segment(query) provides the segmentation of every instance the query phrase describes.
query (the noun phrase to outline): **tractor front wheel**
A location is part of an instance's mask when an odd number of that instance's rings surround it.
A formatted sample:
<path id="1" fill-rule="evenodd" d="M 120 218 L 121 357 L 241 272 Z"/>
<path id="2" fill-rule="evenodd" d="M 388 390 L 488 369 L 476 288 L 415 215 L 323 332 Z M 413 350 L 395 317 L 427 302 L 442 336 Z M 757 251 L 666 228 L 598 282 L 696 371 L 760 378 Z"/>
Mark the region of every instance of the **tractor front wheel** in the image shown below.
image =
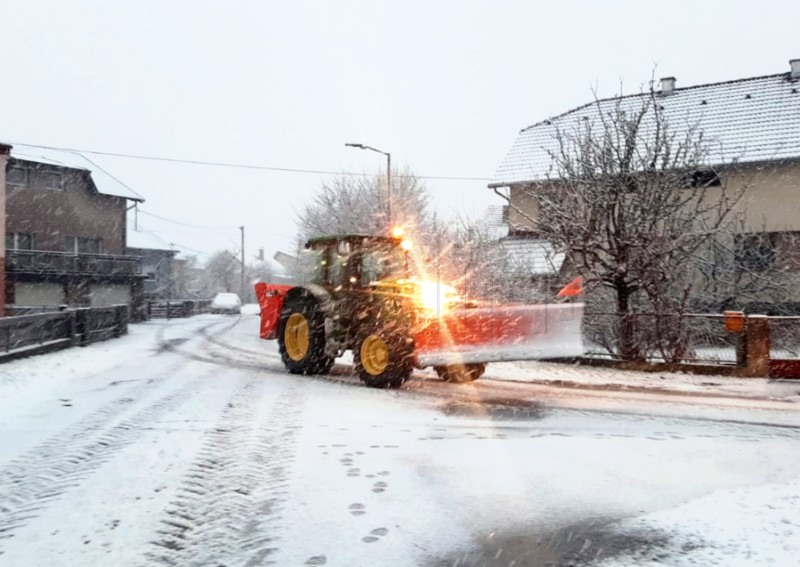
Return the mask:
<path id="1" fill-rule="evenodd" d="M 476 364 L 455 364 L 443 366 L 436 366 L 435 370 L 440 377 L 445 381 L 453 383 L 465 383 L 474 381 L 481 377 L 485 371 L 486 365 L 481 362 Z"/>
<path id="2" fill-rule="evenodd" d="M 317 303 L 313 298 L 301 296 L 287 300 L 281 312 L 278 325 L 278 339 L 281 358 L 289 372 L 295 374 L 323 374 L 328 372 L 333 365 L 334 359 L 325 353 L 325 341 L 324 318 L 318 307 Z"/>
<path id="3" fill-rule="evenodd" d="M 379 330 L 362 337 L 354 350 L 354 360 L 356 371 L 361 379 L 367 386 L 377 388 L 396 388 L 401 386 L 409 377 L 413 369 L 413 350 L 408 341 L 401 337 Z"/>

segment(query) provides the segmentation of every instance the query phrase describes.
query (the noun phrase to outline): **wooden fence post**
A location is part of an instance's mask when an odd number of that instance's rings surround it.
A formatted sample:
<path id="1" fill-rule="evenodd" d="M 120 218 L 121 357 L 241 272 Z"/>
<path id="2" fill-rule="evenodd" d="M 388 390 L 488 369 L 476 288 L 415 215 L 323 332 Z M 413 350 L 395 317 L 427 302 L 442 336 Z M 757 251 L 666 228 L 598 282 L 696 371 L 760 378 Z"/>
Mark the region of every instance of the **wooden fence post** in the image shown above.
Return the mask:
<path id="1" fill-rule="evenodd" d="M 746 372 L 747 376 L 754 377 L 769 377 L 770 335 L 769 318 L 764 315 L 749 315 L 747 319 L 746 344 L 747 359 Z"/>

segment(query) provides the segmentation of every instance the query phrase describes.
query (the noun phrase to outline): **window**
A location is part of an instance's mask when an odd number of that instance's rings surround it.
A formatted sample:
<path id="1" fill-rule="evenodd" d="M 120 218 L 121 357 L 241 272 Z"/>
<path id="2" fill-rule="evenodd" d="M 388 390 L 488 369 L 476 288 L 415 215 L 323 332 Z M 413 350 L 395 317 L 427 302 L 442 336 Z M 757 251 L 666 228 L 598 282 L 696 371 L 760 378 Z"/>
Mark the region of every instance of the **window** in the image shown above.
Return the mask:
<path id="1" fill-rule="evenodd" d="M 43 172 L 42 174 L 43 184 L 45 189 L 58 190 L 63 190 L 63 177 L 60 173 L 48 172 Z"/>
<path id="2" fill-rule="evenodd" d="M 331 256 L 328 268 L 328 284 L 335 286 L 339 286 L 344 284 L 345 273 L 350 253 L 350 243 L 346 241 L 339 241 L 335 250 L 331 249 Z"/>
<path id="3" fill-rule="evenodd" d="M 100 239 L 82 238 L 78 238 L 78 253 L 99 254 L 101 251 L 101 243 Z"/>
<path id="4" fill-rule="evenodd" d="M 6 233 L 6 249 L 11 250 L 34 250 L 34 235 L 31 233 Z"/>
<path id="5" fill-rule="evenodd" d="M 68 253 L 79 254 L 97 254 L 101 253 L 101 239 L 97 239 L 68 236 L 64 238 L 64 251 Z"/>
<path id="6" fill-rule="evenodd" d="M 699 170 L 685 175 L 684 179 L 687 187 L 716 187 L 721 186 L 721 180 L 717 173 L 712 170 Z"/>
<path id="7" fill-rule="evenodd" d="M 362 257 L 362 285 L 364 285 L 384 279 L 392 277 L 406 277 L 406 259 L 404 253 L 398 249 L 392 247 L 388 247 L 382 250 L 369 250 L 365 251 Z"/>
<path id="8" fill-rule="evenodd" d="M 6 173 L 6 181 L 8 185 L 24 187 L 28 185 L 28 170 L 21 166 L 12 165 L 8 167 Z"/>
<path id="9" fill-rule="evenodd" d="M 772 239 L 772 235 L 768 233 L 754 233 L 750 234 L 740 234 L 735 236 L 735 255 L 737 268 L 741 271 L 747 271 L 762 272 L 771 269 L 775 262 L 775 247 Z"/>

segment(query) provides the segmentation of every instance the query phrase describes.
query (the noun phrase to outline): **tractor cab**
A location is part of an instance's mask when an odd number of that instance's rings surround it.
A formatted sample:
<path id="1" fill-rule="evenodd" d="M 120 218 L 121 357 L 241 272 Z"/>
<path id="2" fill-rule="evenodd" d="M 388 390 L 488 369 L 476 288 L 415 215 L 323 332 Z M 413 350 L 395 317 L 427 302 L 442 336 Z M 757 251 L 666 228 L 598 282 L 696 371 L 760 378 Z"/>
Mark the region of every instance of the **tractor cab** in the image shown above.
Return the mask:
<path id="1" fill-rule="evenodd" d="M 312 269 L 306 275 L 307 283 L 316 284 L 333 293 L 351 289 L 363 289 L 380 282 L 389 282 L 408 279 L 410 275 L 408 254 L 409 244 L 400 238 L 368 236 L 364 235 L 336 235 L 315 238 L 308 241 L 305 247 L 310 254 L 309 263 Z"/>

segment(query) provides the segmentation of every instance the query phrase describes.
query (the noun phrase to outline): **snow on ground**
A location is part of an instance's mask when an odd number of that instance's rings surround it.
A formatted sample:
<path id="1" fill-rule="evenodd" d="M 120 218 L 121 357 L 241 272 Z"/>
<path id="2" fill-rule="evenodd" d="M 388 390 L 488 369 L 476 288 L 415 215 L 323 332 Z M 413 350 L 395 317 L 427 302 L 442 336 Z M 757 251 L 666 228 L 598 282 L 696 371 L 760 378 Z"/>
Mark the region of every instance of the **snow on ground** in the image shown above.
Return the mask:
<path id="1" fill-rule="evenodd" d="M 792 401 L 800 403 L 800 381 L 786 380 L 782 381 L 753 378 L 737 378 L 722 376 L 708 376 L 677 372 L 646 372 L 549 362 L 529 361 L 494 363 L 487 368 L 486 378 L 544 384 L 562 384 L 577 387 L 619 389 L 634 389 L 677 392 L 691 394 L 701 394 L 735 396 Z"/>
<path id="2" fill-rule="evenodd" d="M 634 565 L 645 567 L 662 566 L 666 563 L 676 567 L 721 565 L 727 567 L 787 566 L 800 564 L 800 481 L 786 484 L 770 485 L 732 490 L 721 490 L 688 503 L 620 523 L 613 528 L 620 533 L 641 537 L 646 536 L 651 540 L 664 539 L 664 543 L 645 547 L 598 563 L 598 567 L 620 567 Z"/>
<path id="3" fill-rule="evenodd" d="M 205 315 L 186 320 L 154 321 L 132 327 L 129 336 L 94 345 L 12 362 L 0 369 L 0 566 L 171 565 L 425 565 L 604 565 L 738 565 L 785 564 L 800 533 L 797 520 L 800 495 L 800 428 L 796 427 L 797 404 L 738 399 L 735 405 L 709 407 L 712 399 L 682 397 L 681 407 L 655 394 L 568 390 L 504 380 L 503 365 L 493 371 L 497 379 L 463 386 L 444 384 L 422 371 L 401 391 L 370 390 L 358 384 L 343 359 L 328 378 L 294 377 L 284 371 L 274 343 L 258 339 L 258 317 Z"/>

